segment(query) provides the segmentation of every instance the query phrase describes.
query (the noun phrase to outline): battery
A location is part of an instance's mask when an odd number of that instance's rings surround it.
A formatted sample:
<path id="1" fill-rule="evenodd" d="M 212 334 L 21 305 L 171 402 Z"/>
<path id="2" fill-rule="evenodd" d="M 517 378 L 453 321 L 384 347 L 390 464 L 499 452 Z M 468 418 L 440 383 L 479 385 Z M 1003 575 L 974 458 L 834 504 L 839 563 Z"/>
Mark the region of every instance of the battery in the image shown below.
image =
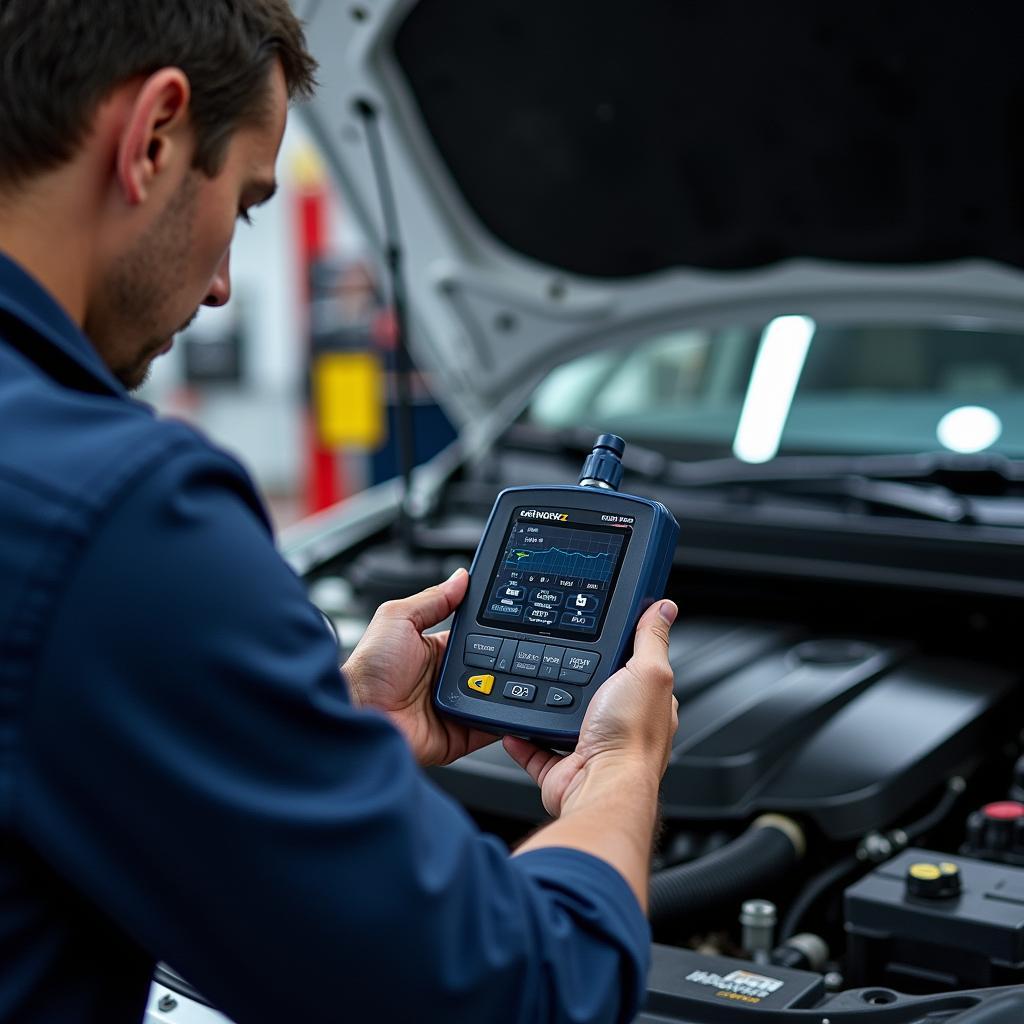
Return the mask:
<path id="1" fill-rule="evenodd" d="M 848 934 L 847 982 L 852 985 L 882 984 L 906 993 L 924 993 L 1024 983 L 1024 869 L 921 849 L 908 849 L 845 890 L 846 930 Z"/>
<path id="2" fill-rule="evenodd" d="M 695 1012 L 695 1003 L 755 1007 L 764 1011 L 814 1007 L 825 997 L 824 981 L 820 974 L 747 961 L 655 944 L 652 948 L 652 964 L 648 977 L 648 994 L 645 1011 L 684 1020 L 689 1019 L 689 1012 Z"/>

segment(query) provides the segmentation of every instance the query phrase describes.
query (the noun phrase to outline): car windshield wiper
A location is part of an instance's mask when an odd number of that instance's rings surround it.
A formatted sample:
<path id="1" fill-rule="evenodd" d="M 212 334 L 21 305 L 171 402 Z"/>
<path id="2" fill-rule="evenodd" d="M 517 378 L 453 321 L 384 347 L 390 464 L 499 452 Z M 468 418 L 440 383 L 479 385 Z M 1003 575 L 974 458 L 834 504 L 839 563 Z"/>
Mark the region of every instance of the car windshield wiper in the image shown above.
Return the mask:
<path id="1" fill-rule="evenodd" d="M 952 488 L 964 493 L 1002 493 L 1014 485 L 1024 483 L 1024 462 L 995 454 L 960 454 L 953 452 L 931 452 L 918 454 L 866 455 L 799 455 L 779 456 L 768 462 L 757 464 L 744 463 L 730 457 L 693 462 L 674 461 L 675 473 L 683 482 L 697 486 L 725 483 L 787 482 L 851 476 L 933 483 Z"/>
<path id="2" fill-rule="evenodd" d="M 1024 527 L 1024 462 L 992 453 L 962 454 L 951 452 L 881 455 L 817 455 L 781 456 L 762 464 L 747 464 L 730 457 L 692 461 L 673 459 L 658 450 L 629 443 L 624 461 L 628 474 L 680 489 L 714 492 L 728 491 L 739 497 L 771 495 L 824 502 L 862 512 L 887 513 L 942 522 Z M 567 428 L 555 431 L 518 424 L 504 438 L 515 446 L 573 456 L 590 449 L 592 429 Z"/>
<path id="3" fill-rule="evenodd" d="M 847 505 L 865 511 L 887 512 L 945 522 L 1024 527 L 1024 463 L 994 454 L 968 455 L 936 452 L 913 455 L 829 456 L 783 456 L 762 464 L 745 464 L 729 458 L 693 463 L 674 462 L 668 469 L 668 482 L 690 489 L 748 488 L 781 495 L 844 501 Z"/>

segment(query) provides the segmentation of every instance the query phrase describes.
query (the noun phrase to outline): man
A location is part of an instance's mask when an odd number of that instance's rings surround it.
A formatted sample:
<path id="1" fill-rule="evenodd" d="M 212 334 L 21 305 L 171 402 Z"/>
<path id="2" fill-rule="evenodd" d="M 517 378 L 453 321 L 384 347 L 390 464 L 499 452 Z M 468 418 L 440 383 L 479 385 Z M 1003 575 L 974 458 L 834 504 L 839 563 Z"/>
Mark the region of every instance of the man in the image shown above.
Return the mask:
<path id="1" fill-rule="evenodd" d="M 676 608 L 667 601 L 650 609 L 639 625 L 631 664 L 601 687 L 577 751 L 563 758 L 511 739 L 505 747 L 539 784 L 553 820 L 510 857 L 425 779 L 418 766 L 445 763 L 492 740 L 434 717 L 428 695 L 446 640 L 423 634 L 457 607 L 467 589 L 465 571 L 420 595 L 382 606 L 340 679 L 332 643 L 299 583 L 275 553 L 259 500 L 241 467 L 184 426 L 161 422 L 127 395 L 200 304 L 224 304 L 230 295 L 229 252 L 235 219 L 270 197 L 289 99 L 311 90 L 313 65 L 286 0 L 4 0 L 0 8 L 0 689 L 0 1022 L 138 1022 L 155 958 L 166 959 L 238 1022 L 615 1020 L 632 1016 L 642 993 L 649 935 L 642 911 L 658 789 L 676 720 L 666 636 Z"/>

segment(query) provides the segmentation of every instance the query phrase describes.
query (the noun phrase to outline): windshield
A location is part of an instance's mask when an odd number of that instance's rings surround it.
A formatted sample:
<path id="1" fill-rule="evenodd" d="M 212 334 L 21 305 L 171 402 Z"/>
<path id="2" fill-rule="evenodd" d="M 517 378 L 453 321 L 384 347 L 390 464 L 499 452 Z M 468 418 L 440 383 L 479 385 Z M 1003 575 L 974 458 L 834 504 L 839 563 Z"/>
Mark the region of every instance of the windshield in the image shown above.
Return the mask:
<path id="1" fill-rule="evenodd" d="M 680 330 L 644 339 L 627 349 L 605 350 L 574 359 L 551 372 L 533 396 L 524 418 L 533 425 L 554 429 L 578 427 L 621 434 L 630 440 L 685 458 L 733 456 L 749 463 L 765 462 L 779 454 L 871 454 L 990 451 L 1014 458 L 1024 458 L 1024 335 L 990 328 L 973 320 L 969 326 L 884 324 L 828 326 L 801 316 L 783 316 L 761 326 Z"/>

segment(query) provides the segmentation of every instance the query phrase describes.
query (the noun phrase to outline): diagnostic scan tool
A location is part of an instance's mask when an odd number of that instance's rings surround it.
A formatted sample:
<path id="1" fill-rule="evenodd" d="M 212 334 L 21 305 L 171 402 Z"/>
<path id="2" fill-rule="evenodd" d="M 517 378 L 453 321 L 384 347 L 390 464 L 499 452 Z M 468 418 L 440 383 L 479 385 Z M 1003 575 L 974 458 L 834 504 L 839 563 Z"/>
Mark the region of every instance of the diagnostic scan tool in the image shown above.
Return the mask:
<path id="1" fill-rule="evenodd" d="M 584 464 L 578 485 L 508 488 L 498 496 L 471 567 L 468 593 L 455 618 L 434 698 L 437 710 L 482 730 L 526 737 L 546 745 L 571 747 L 576 743 L 587 706 L 598 686 L 629 658 L 636 623 L 646 608 L 664 593 L 680 526 L 663 504 L 617 491 L 623 472 L 621 458 L 626 444 L 620 437 L 602 434 Z"/>

